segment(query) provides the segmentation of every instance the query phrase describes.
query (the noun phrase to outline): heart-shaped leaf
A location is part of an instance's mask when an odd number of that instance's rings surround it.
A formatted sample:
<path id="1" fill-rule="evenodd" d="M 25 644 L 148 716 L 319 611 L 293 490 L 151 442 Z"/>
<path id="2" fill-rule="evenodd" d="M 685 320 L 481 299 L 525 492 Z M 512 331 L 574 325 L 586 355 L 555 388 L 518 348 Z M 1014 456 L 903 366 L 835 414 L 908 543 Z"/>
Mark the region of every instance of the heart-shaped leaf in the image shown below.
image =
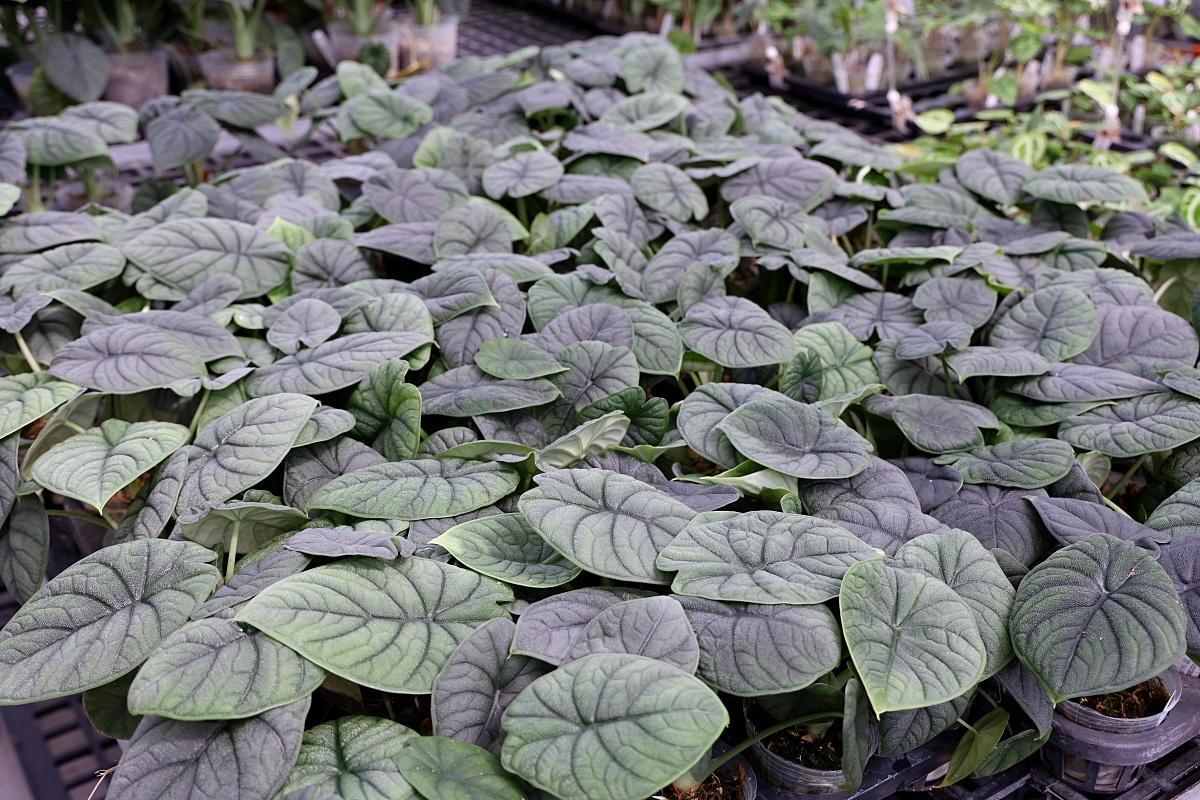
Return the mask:
<path id="1" fill-rule="evenodd" d="M 358 332 L 329 341 L 286 357 L 258 370 L 247 380 L 246 389 L 253 396 L 262 397 L 283 392 L 323 394 L 347 387 L 359 382 L 381 363 L 389 359 L 407 356 L 414 350 L 432 340 L 424 333 L 393 332 Z"/>
<path id="2" fill-rule="evenodd" d="M 1140 183 L 1127 175 L 1099 167 L 1075 164 L 1051 167 L 1039 171 L 1028 178 L 1021 187 L 1024 192 L 1034 197 L 1059 203 L 1092 203 L 1097 202 L 1146 201 L 1147 196 Z"/>
<path id="3" fill-rule="evenodd" d="M 325 723 L 305 731 L 295 764 L 279 793 L 281 797 L 320 797 L 332 795 L 349 800 L 412 800 L 417 794 L 403 777 L 396 760 L 406 747 L 419 736 L 416 731 L 386 719 L 366 716 L 348 716 Z"/>
<path id="4" fill-rule="evenodd" d="M 1059 430 L 1059 438 L 1082 450 L 1095 450 L 1113 457 L 1133 457 L 1174 448 L 1200 438 L 1200 401 L 1174 392 L 1158 392 L 1118 401 L 1114 404 L 1095 407 L 1065 420 Z"/>
<path id="5" fill-rule="evenodd" d="M 962 476 L 965 482 L 972 484 L 986 484 L 1023 489 L 1035 489 L 1048 486 L 1066 476 L 1075 464 L 1074 450 L 1065 442 L 1053 439 L 1034 439 L 1008 441 L 980 448 L 968 453 L 940 456 L 935 463 L 952 465 Z"/>
<path id="6" fill-rule="evenodd" d="M 500 761 L 496 756 L 475 745 L 440 736 L 419 736 L 396 755 L 396 763 L 405 779 L 427 800 L 524 800 L 525 792 L 520 783 L 502 768 Z"/>
<path id="7" fill-rule="evenodd" d="M 954 699 L 972 689 L 984 673 L 987 656 L 971 607 L 943 582 L 924 575 L 893 569 L 880 560 L 856 563 L 843 578 L 840 599 L 841 616 L 847 645 L 857 670 L 877 714 L 934 705 Z"/>
<path id="8" fill-rule="evenodd" d="M 955 176 L 963 186 L 981 196 L 1004 206 L 1014 206 L 1020 198 L 1022 190 L 1027 180 L 1034 174 L 1034 170 L 1022 160 L 984 148 L 964 152 L 955 165 Z"/>
<path id="9" fill-rule="evenodd" d="M 491 504 L 506 496 L 518 486 L 518 474 L 511 468 L 501 463 L 469 461 L 455 458 L 443 458 L 388 463 L 361 469 L 333 480 L 321 487 L 310 499 L 307 508 L 338 511 L 363 518 L 413 520 L 449 517 L 469 512 Z"/>
<path id="10" fill-rule="evenodd" d="M 512 592 L 504 586 L 463 569 L 422 558 L 402 559 L 394 563 L 362 558 L 348 559 L 286 578 L 265 589 L 241 610 L 237 619 L 261 630 L 327 670 L 362 685 L 392 692 L 423 694 L 430 693 L 434 679 L 456 647 L 482 622 L 506 614 L 497 603 L 512 600 Z"/>
<path id="11" fill-rule="evenodd" d="M 1035 675 L 1055 703 L 1074 697 L 1118 691 L 1157 675 L 1181 657 L 1185 649 L 1186 617 L 1171 579 L 1149 553 L 1134 544 L 1101 533 L 1057 551 L 1029 572 L 1019 585 L 1010 624 L 1013 647 L 1021 662 Z"/>
<path id="12" fill-rule="evenodd" d="M 570 663 L 535 681 L 511 703 L 503 718 L 504 741 L 502 757 L 503 766 L 543 790 L 558 796 L 603 800 L 639 800 L 683 775 L 711 746 L 728 721 L 728 715 L 717 696 L 701 682 L 674 667 L 643 657 L 623 654 L 595 654 Z M 564 759 L 581 759 L 592 767 L 585 771 L 559 769 Z"/>
<path id="13" fill-rule="evenodd" d="M 687 346 L 692 350 L 725 367 L 751 367 L 785 363 L 792 358 L 794 351 L 791 331 L 773 319 L 756 304 L 744 298 L 730 297 L 720 297 L 698 303 L 690 308 L 680 325 L 680 331 Z"/>
<path id="14" fill-rule="evenodd" d="M 568 561 L 539 535 L 521 514 L 505 514 L 478 518 L 454 526 L 431 542 L 448 550 L 459 563 L 492 578 L 521 586 L 544 587 L 558 586 L 573 580 L 581 569 Z"/>
<path id="15" fill-rule="evenodd" d="M 0 438 L 5 438 L 41 417 L 48 414 L 81 392 L 80 385 L 53 378 L 49 373 L 41 372 L 5 376 L 0 378 Z"/>
<path id="16" fill-rule="evenodd" d="M 564 660 L 569 662 L 595 653 L 626 653 L 644 656 L 668 663 L 692 674 L 698 666 L 700 653 L 697 640 L 683 609 L 677 601 L 669 597 L 657 596 L 624 601 L 611 606 L 594 617 L 573 640 Z"/>
<path id="17" fill-rule="evenodd" d="M 562 664 L 571 645 L 591 620 L 608 607 L 627 600 L 651 596 L 645 591 L 615 587 L 594 587 L 560 593 L 531 604 L 520 616 L 512 642 L 512 652 L 527 655 L 552 664 Z"/>
<path id="18" fill-rule="evenodd" d="M 158 422 L 129 423 L 118 419 L 104 420 L 100 427 L 90 429 L 50 448 L 35 464 L 32 471 L 32 478 L 51 491 L 86 502 L 101 510 L 117 492 L 163 460 L 186 442 L 191 433 L 184 426 Z"/>
<path id="19" fill-rule="evenodd" d="M 870 443 L 820 410 L 782 396 L 775 396 L 752 400 L 731 413 L 717 425 L 737 450 L 753 461 L 788 475 L 808 479 L 830 479 L 850 477 L 866 469 L 869 464 Z"/>
<path id="20" fill-rule="evenodd" d="M 550 381 L 539 378 L 527 380 L 513 380 L 493 378 L 474 365 L 469 365 L 450 370 L 426 382 L 420 387 L 423 409 L 426 414 L 456 417 L 463 417 L 499 413 L 544 405 L 561 396 L 561 391 Z"/>
<path id="21" fill-rule="evenodd" d="M 1083 352 L 1091 345 L 1100 328 L 1100 322 L 1091 300 L 1079 289 L 1069 286 L 1048 286 L 1025 297 L 993 326 L 989 338 L 990 344 L 1001 347 L 1026 348 L 1053 361 L 1064 361 Z"/>
<path id="22" fill-rule="evenodd" d="M 194 607 L 212 591 L 219 577 L 211 551 L 191 543 L 156 540 L 141 540 L 102 549 L 71 566 L 35 593 L 0 633 L 0 704 L 18 704 L 58 697 L 99 686 L 128 672 L 148 657 L 164 638 L 185 622 Z M 120 648 L 110 646 L 114 638 L 124 642 Z"/>
<path id="23" fill-rule="evenodd" d="M 202 721 L 245 718 L 294 702 L 311 694 L 325 678 L 324 671 L 273 639 L 255 631 L 247 632 L 232 621 L 208 618 L 188 623 L 164 640 L 138 672 L 128 694 L 129 709 L 135 714 L 156 715 L 174 719 Z"/>
<path id="24" fill-rule="evenodd" d="M 49 564 L 51 545 L 49 519 L 41 502 L 33 494 L 15 498 L 15 502 L 0 532 L 0 580 L 18 603 L 24 604 L 40 589 Z"/>

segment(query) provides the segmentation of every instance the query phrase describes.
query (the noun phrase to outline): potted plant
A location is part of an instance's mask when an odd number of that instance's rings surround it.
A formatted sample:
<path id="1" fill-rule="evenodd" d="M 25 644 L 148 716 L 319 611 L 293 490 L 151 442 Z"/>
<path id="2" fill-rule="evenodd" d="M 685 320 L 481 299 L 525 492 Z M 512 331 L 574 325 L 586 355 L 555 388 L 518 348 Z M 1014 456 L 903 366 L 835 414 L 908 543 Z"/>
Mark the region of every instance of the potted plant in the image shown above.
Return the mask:
<path id="1" fill-rule="evenodd" d="M 108 44 L 115 51 L 108 54 L 111 70 L 104 98 L 138 108 L 149 101 L 168 94 L 169 66 L 168 51 L 160 45 L 174 30 L 175 3 L 162 0 L 143 2 L 136 0 L 116 0 L 110 3 L 103 0 L 90 0 L 83 6 L 83 23 L 91 29 L 103 31 Z"/>
<path id="2" fill-rule="evenodd" d="M 457 28 L 460 17 L 465 15 L 469 8 L 469 0 L 408 0 L 409 17 L 403 24 L 403 42 L 409 69 L 434 69 L 454 60 L 457 52 Z"/>
<path id="3" fill-rule="evenodd" d="M 273 55 L 263 52 L 261 42 L 265 35 L 264 16 L 267 0 L 221 0 L 227 11 L 232 31 L 232 49 L 228 52 L 219 48 L 199 55 L 199 65 L 208 88 L 220 90 L 235 90 L 269 94 L 275 84 L 275 60 Z"/>
<path id="4" fill-rule="evenodd" d="M 402 32 L 401 27 L 394 17 L 390 5 L 378 0 L 338 0 L 327 5 L 326 29 L 335 61 L 331 66 L 343 60 L 358 60 L 363 46 L 369 43 L 379 44 L 386 48 L 389 60 L 387 74 L 392 77 L 398 72 Z"/>

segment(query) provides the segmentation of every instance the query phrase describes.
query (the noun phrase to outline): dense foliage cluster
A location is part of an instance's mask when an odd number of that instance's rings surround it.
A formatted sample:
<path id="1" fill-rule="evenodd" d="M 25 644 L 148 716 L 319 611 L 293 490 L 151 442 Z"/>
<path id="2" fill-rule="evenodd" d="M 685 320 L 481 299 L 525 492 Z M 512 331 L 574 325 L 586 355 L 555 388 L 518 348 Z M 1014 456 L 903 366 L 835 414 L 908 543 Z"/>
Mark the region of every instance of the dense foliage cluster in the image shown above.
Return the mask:
<path id="1" fill-rule="evenodd" d="M 1087 165 L 1034 169 L 1011 156 L 975 149 L 926 183 L 911 182 L 894 153 L 760 95 L 738 100 L 659 39 L 627 36 L 547 49 L 528 60 L 466 60 L 391 87 L 368 68 L 346 61 L 322 91 L 329 125 L 375 148 L 321 165 L 287 159 L 229 173 L 131 216 L 98 208 L 11 216 L 0 225 L 0 346 L 9 375 L 0 379 L 0 578 L 24 606 L 0 634 L 0 703 L 24 703 L 79 692 L 98 727 L 131 743 L 115 774 L 111 799 L 216 796 L 236 785 L 238 798 L 544 797 L 640 800 L 704 765 L 743 697 L 778 718 L 841 718 L 844 780 L 854 787 L 872 753 L 903 754 L 968 718 L 948 781 L 1006 768 L 1045 743 L 1053 702 L 1138 684 L 1200 648 L 1196 508 L 1200 501 L 1200 344 L 1190 320 L 1156 304 L 1155 286 L 1200 256 L 1200 235 L 1141 211 L 1149 198 L 1135 179 Z M 111 528 L 104 546 L 44 584 L 51 514 L 91 518 Z M 56 147 L 52 125 L 14 127 L 6 154 Z M 374 710 L 328 721 L 308 718 L 313 692 Z M 395 722 L 409 698 L 431 708 L 431 737 Z M 1004 692 L 1025 715 L 971 700 Z"/>

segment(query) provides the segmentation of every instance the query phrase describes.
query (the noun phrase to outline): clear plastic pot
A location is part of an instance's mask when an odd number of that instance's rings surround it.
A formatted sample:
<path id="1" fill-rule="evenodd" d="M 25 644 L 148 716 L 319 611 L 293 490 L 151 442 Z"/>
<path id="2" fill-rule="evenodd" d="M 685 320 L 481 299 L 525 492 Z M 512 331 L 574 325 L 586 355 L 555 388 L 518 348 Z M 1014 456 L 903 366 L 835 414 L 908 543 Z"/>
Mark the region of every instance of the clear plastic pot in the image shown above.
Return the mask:
<path id="1" fill-rule="evenodd" d="M 5 73 L 26 112 L 32 113 L 32 107 L 30 101 L 30 88 L 34 72 L 37 66 L 33 61 L 23 61 L 12 65 L 5 69 Z"/>
<path id="2" fill-rule="evenodd" d="M 770 784 L 789 791 L 804 794 L 825 794 L 842 790 L 846 781 L 842 770 L 825 771 L 809 768 L 784 758 L 768 750 L 764 742 L 758 742 L 748 748 L 747 752 L 764 779 Z M 743 704 L 743 713 L 747 737 L 754 737 L 758 732 L 749 713 L 749 702 Z"/>
<path id="3" fill-rule="evenodd" d="M 200 55 L 198 59 L 202 75 L 208 88 L 216 90 L 230 90 L 269 94 L 275 86 L 275 60 L 273 56 L 268 56 L 256 61 L 237 61 L 222 51 L 210 51 Z"/>
<path id="4" fill-rule="evenodd" d="M 168 52 L 160 48 L 149 52 L 115 53 L 109 55 L 111 71 L 104 98 L 108 100 L 139 108 L 149 101 L 167 95 L 169 90 Z"/>
<path id="5" fill-rule="evenodd" d="M 407 57 L 407 66 L 411 67 L 417 65 L 425 69 L 435 69 L 454 60 L 457 52 L 457 34 L 458 20 L 456 16 L 443 16 L 435 25 L 427 27 L 417 26 L 409 22 L 404 23 L 402 39 Z"/>
<path id="6" fill-rule="evenodd" d="M 336 62 L 356 60 L 363 46 L 368 43 L 377 43 L 383 45 L 389 54 L 389 76 L 395 75 L 399 70 L 400 52 L 404 33 L 400 25 L 391 19 L 381 21 L 378 30 L 367 36 L 354 35 L 341 23 L 332 23 L 327 26 L 328 35 Z"/>

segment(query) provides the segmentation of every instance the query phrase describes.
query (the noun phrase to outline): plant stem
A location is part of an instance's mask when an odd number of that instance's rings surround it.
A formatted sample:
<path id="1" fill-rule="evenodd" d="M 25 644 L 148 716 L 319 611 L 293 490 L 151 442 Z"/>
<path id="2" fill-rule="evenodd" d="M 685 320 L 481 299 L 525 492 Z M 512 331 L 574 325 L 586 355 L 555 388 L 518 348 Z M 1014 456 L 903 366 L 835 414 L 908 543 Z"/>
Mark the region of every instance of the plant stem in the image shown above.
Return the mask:
<path id="1" fill-rule="evenodd" d="M 796 717 L 769 727 L 731 748 L 720 756 L 711 761 L 707 772 L 700 781 L 701 783 L 721 767 L 746 749 L 781 731 L 794 726 L 820 720 L 841 718 L 843 714 L 837 711 L 828 711 Z"/>
<path id="2" fill-rule="evenodd" d="M 109 519 L 85 513 L 59 509 L 46 509 L 47 515 L 67 517 L 82 520 L 94 524 L 103 525 L 112 529 L 116 529 L 116 525 Z"/>
<path id="3" fill-rule="evenodd" d="M 947 396 L 952 399 L 957 398 L 950 375 L 950 370 L 945 353 L 939 354 L 939 360 L 942 366 L 944 378 L 948 394 Z"/>
<path id="4" fill-rule="evenodd" d="M 1148 458 L 1150 454 L 1142 454 L 1125 473 L 1122 477 L 1104 496 L 1112 501 L 1125 487 L 1133 476 L 1142 466 Z"/>
<path id="5" fill-rule="evenodd" d="M 240 520 L 235 520 L 229 546 L 227 567 L 225 577 L 225 583 L 228 583 L 234 573 L 240 526 Z"/>
<path id="6" fill-rule="evenodd" d="M 87 431 L 79 425 L 68 419 L 62 421 L 62 424 L 69 429 L 79 434 L 83 434 Z"/>
<path id="7" fill-rule="evenodd" d="M 203 394 L 191 421 L 189 427 L 190 434 L 193 436 L 196 434 L 198 426 L 208 401 L 211 391 L 206 389 Z"/>
<path id="8" fill-rule="evenodd" d="M 33 373 L 39 373 L 42 371 L 36 359 L 33 355 L 21 333 L 18 331 L 14 333 L 15 340 L 23 356 L 30 367 Z"/>

